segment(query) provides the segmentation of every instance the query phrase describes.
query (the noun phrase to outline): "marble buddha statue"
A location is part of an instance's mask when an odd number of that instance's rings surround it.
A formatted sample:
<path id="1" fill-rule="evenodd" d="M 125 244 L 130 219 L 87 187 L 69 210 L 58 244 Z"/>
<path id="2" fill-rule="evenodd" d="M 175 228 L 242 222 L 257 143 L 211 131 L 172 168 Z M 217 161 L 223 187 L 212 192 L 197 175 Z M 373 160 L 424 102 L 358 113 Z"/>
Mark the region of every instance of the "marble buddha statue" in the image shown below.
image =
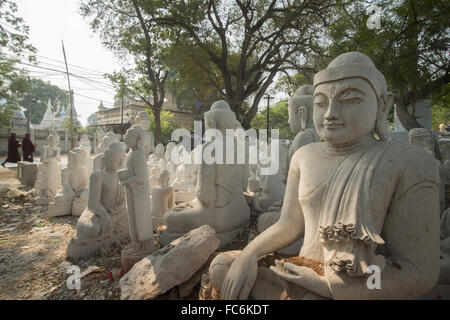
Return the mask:
<path id="1" fill-rule="evenodd" d="M 220 254 L 210 263 L 209 276 L 213 287 L 221 299 L 354 299 L 401 299 L 416 298 L 429 291 L 437 282 L 439 274 L 439 174 L 436 162 L 423 150 L 409 144 L 392 142 L 386 127 L 386 120 L 394 98 L 387 88 L 386 81 L 369 57 L 358 52 L 348 52 L 337 57 L 324 69 L 314 76 L 314 125 L 322 141 L 308 144 L 295 152 L 291 160 L 280 220 L 259 235 L 242 250 Z M 297 257 L 278 261 L 268 269 L 258 265 L 258 259 L 289 245 L 303 237 L 303 244 Z M 373 272 L 375 277 L 378 269 L 380 286 L 368 285 Z"/>
<path id="2" fill-rule="evenodd" d="M 36 182 L 34 188 L 38 194 L 36 200 L 36 205 L 47 205 L 51 202 L 54 202 L 55 196 L 61 186 L 60 149 L 58 146 L 60 139 L 57 133 L 54 131 L 47 137 L 48 145 L 44 147 L 41 155 L 36 178 Z"/>
<path id="3" fill-rule="evenodd" d="M 436 139 L 431 132 L 424 128 L 412 128 L 408 134 L 410 143 L 424 149 L 428 153 L 435 159 L 439 169 L 441 181 L 440 186 L 440 209 L 441 215 L 445 210 L 445 168 L 441 161 L 441 155 L 439 145 Z"/>
<path id="4" fill-rule="evenodd" d="M 310 85 L 304 85 L 299 88 L 292 97 L 288 99 L 288 104 L 289 124 L 292 132 L 296 135 L 291 145 L 290 144 L 287 160 L 287 169 L 288 171 L 291 159 L 296 150 L 303 146 L 314 142 L 318 142 L 320 139 L 315 129 L 313 119 L 313 87 Z"/>
<path id="5" fill-rule="evenodd" d="M 76 234 L 71 240 L 67 248 L 66 254 L 69 259 L 75 260 L 88 257 L 102 250 L 108 250 L 112 244 L 125 240 L 129 235 L 128 220 L 128 216 L 125 199 L 125 193 L 123 189 L 119 184 L 119 180 L 116 174 L 117 170 L 123 167 L 126 158 L 126 154 L 121 143 L 116 141 L 109 144 L 104 153 L 102 170 L 93 172 L 90 177 L 88 202 L 87 207 L 81 215 L 77 223 Z"/>
<path id="6" fill-rule="evenodd" d="M 271 175 L 267 175 L 263 176 L 262 191 L 259 195 L 255 196 L 253 204 L 255 208 L 258 212 L 265 212 L 272 205 L 276 202 L 283 200 L 284 195 L 286 186 L 284 181 L 286 174 L 286 167 L 289 148 L 288 145 L 288 141 L 283 139 L 279 139 L 278 144 L 278 163 L 279 161 L 277 173 Z M 276 161 L 277 157 L 273 157 L 276 159 L 271 159 L 271 161 Z M 269 153 L 272 148 L 268 147 Z M 262 168 L 265 166 L 261 166 Z"/>
<path id="7" fill-rule="evenodd" d="M 153 134 L 150 130 L 149 132 L 150 126 L 150 119 L 147 112 L 145 111 L 141 111 L 136 116 L 134 121 L 136 125 L 138 125 L 143 128 L 145 133 L 144 134 L 145 138 L 144 139 L 144 150 L 148 158 L 151 153 L 153 153 L 155 146 L 154 138 Z"/>
<path id="8" fill-rule="evenodd" d="M 150 202 L 150 194 L 146 152 L 144 148 L 145 144 L 145 130 L 136 124 L 126 131 L 125 141 L 131 151 L 129 152 L 126 165 L 126 169 L 120 170 L 117 173 L 121 185 L 125 186 L 127 193 L 127 203 L 131 244 L 123 249 L 121 255 L 121 260 L 124 270 L 128 270 L 139 260 L 153 252 L 155 248 L 154 244 L 151 209 Z"/>
<path id="9" fill-rule="evenodd" d="M 86 166 L 85 151 L 81 148 L 77 147 L 68 153 L 68 163 L 67 167 L 61 170 L 62 180 L 62 189 L 56 196 L 54 202 L 50 203 L 47 212 L 47 216 L 58 216 L 71 215 L 80 216 L 86 207 L 88 199 L 88 185 L 89 183 L 88 170 Z"/>
<path id="10" fill-rule="evenodd" d="M 169 186 L 170 174 L 168 170 L 162 170 L 159 177 L 159 185 L 151 190 L 152 196 L 151 206 L 152 220 L 153 229 L 156 233 L 158 227 L 164 224 L 163 221 L 163 215 L 170 210 L 175 206 L 175 192 L 174 188 Z"/>
<path id="11" fill-rule="evenodd" d="M 250 216 L 250 211 L 245 199 L 243 191 L 247 184 L 247 176 L 244 171 L 248 169 L 245 164 L 219 164 L 215 161 L 209 165 L 204 162 L 198 165 L 198 191 L 197 196 L 192 202 L 192 208 L 181 210 L 176 207 L 164 215 L 164 220 L 166 227 L 161 234 L 161 243 L 166 244 L 192 230 L 205 224 L 209 225 L 214 228 L 218 237 L 221 241 L 221 247 L 236 238 L 242 228 L 249 224 Z M 227 102 L 221 100 L 213 103 L 209 111 L 204 114 L 206 129 L 216 129 L 225 140 L 226 129 L 236 129 L 236 119 Z M 212 146 L 214 141 L 207 137 L 207 140 L 203 146 L 203 154 Z M 226 142 L 221 145 L 225 148 Z"/>
<path id="12" fill-rule="evenodd" d="M 160 143 L 154 148 L 154 152 L 150 155 L 148 163 L 148 167 L 159 166 L 159 162 L 161 159 L 165 161 L 165 148 L 163 144 L 161 143 Z"/>
<path id="13" fill-rule="evenodd" d="M 100 171 L 103 169 L 102 166 L 104 162 L 103 161 L 103 154 L 104 150 L 106 150 L 111 143 L 119 141 L 119 137 L 114 133 L 112 132 L 108 132 L 102 137 L 102 141 L 96 149 L 96 151 L 97 155 L 94 157 L 93 162 L 93 171 Z"/>

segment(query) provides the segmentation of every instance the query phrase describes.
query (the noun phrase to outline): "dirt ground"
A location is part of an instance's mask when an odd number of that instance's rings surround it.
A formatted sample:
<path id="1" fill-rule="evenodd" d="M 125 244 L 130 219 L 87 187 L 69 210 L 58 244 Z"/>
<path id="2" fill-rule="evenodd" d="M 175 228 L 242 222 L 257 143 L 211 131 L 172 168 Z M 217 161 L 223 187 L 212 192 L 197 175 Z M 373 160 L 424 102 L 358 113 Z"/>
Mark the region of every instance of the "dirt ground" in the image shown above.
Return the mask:
<path id="1" fill-rule="evenodd" d="M 118 280 L 113 281 L 109 280 L 109 272 L 121 270 L 120 257 L 120 251 L 128 243 L 123 243 L 114 247 L 108 256 L 99 254 L 89 259 L 83 260 L 78 263 L 82 274 L 90 266 L 100 267 L 95 271 L 81 278 L 81 290 L 69 289 L 66 282 L 70 274 L 67 270 L 71 263 L 65 260 L 66 248 L 71 238 L 75 234 L 78 217 L 73 216 L 55 217 L 46 217 L 46 207 L 35 206 L 33 196 L 23 196 L 19 198 L 9 199 L 6 191 L 0 191 L 0 299 L 7 299 L 90 300 L 111 300 L 120 299 L 120 289 Z M 241 250 L 247 245 L 248 241 L 256 236 L 256 215 L 252 214 L 250 226 L 244 229 L 238 239 L 231 243 L 220 251 Z M 16 178 L 16 167 L 9 164 L 7 168 L 0 167 L 0 186 L 5 183 L 16 185 L 23 191 L 28 191 Z M 177 288 L 175 288 L 156 299 L 180 299 Z M 187 299 L 198 299 L 199 285 L 198 284 Z M 260 263 L 266 265 L 273 264 L 274 256 L 269 256 Z"/>

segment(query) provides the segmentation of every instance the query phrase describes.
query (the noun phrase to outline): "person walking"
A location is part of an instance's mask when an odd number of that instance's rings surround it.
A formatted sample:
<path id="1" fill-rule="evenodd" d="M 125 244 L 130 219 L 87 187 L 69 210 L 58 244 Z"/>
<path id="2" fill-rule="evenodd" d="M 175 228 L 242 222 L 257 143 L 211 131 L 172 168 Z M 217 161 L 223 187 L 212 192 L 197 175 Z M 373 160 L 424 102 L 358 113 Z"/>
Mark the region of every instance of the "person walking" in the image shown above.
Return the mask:
<path id="1" fill-rule="evenodd" d="M 35 152 L 36 144 L 35 144 L 31 141 L 30 134 L 31 133 L 26 133 L 25 136 L 22 141 L 23 159 L 23 161 L 33 162 L 33 153 Z"/>
<path id="2" fill-rule="evenodd" d="M 16 134 L 17 133 L 11 133 L 11 135 L 8 140 L 8 156 L 4 162 L 2 164 L 3 167 L 5 167 L 5 163 L 9 162 L 16 163 L 21 160 L 18 150 L 21 146 L 21 145 L 17 139 Z"/>

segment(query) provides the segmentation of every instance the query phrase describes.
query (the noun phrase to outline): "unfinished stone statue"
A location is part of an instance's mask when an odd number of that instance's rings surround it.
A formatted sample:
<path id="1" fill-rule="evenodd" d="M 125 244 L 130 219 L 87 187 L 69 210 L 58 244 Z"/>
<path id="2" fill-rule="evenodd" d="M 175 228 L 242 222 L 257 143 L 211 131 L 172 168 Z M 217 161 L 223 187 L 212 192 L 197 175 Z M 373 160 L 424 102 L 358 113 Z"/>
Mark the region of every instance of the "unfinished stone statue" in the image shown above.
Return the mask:
<path id="1" fill-rule="evenodd" d="M 116 141 L 110 144 L 104 151 L 104 166 L 102 170 L 93 172 L 90 177 L 88 205 L 78 220 L 76 234 L 71 240 L 67 248 L 67 257 L 74 260 L 91 256 L 100 250 L 108 250 L 112 244 L 126 239 L 129 234 L 127 209 L 125 199 L 125 193 L 120 185 L 116 173 L 118 169 L 122 168 L 126 158 L 126 155 L 121 143 Z"/>
<path id="2" fill-rule="evenodd" d="M 161 234 L 161 242 L 165 244 L 204 224 L 212 226 L 215 230 L 223 246 L 233 239 L 237 237 L 241 229 L 249 223 L 250 211 L 243 194 L 244 187 L 247 183 L 247 178 L 244 173 L 246 166 L 237 164 L 219 164 L 215 163 L 209 164 L 203 164 L 199 165 L 198 185 L 199 189 L 198 195 L 192 202 L 193 209 L 175 210 L 167 212 L 164 216 L 166 228 Z M 227 102 L 222 100 L 213 103 L 209 111 L 205 113 L 205 125 L 207 129 L 214 128 L 220 131 L 225 139 L 226 129 L 234 129 L 236 125 L 236 119 Z M 203 150 L 207 150 L 208 146 L 213 145 L 213 140 L 205 142 Z M 222 143 L 224 148 L 226 144 Z"/>
<path id="3" fill-rule="evenodd" d="M 310 85 L 303 85 L 295 93 L 293 97 L 289 98 L 288 102 L 289 124 L 292 132 L 296 135 L 291 146 L 290 144 L 287 160 L 287 172 L 288 170 L 291 159 L 296 150 L 307 144 L 320 141 L 320 139 L 315 129 L 313 119 L 313 114 L 314 110 L 313 105 L 313 87 Z"/>
<path id="4" fill-rule="evenodd" d="M 349 52 L 339 56 L 314 77 L 314 124 L 322 142 L 308 144 L 297 151 L 291 161 L 280 220 L 258 236 L 241 252 L 233 256 L 220 255 L 212 262 L 209 275 L 212 283 L 222 299 L 277 299 L 281 298 L 302 299 L 398 299 L 415 298 L 431 289 L 439 278 L 439 173 L 435 161 L 422 150 L 409 144 L 390 142 L 385 123 L 394 98 L 388 91 L 385 79 L 368 57 L 358 52 Z M 289 245 L 303 236 L 304 241 L 298 257 L 283 261 L 278 261 L 269 269 L 257 266 L 259 258 Z M 380 287 L 367 276 L 379 271 Z M 214 270 L 229 269 L 218 273 Z"/>
<path id="5" fill-rule="evenodd" d="M 424 128 L 412 128 L 408 134 L 410 143 L 424 149 L 426 152 L 436 159 L 436 162 L 439 168 L 441 181 L 440 186 L 440 212 L 441 214 L 445 211 L 445 169 L 443 165 L 440 160 L 441 160 L 439 145 L 435 138 L 433 136 L 431 132 Z"/>
<path id="6" fill-rule="evenodd" d="M 85 134 L 82 139 L 80 141 L 80 147 L 82 151 L 83 149 L 83 163 L 86 168 L 88 173 L 88 177 L 89 177 L 93 170 L 93 158 L 90 157 L 92 147 L 89 139 Z"/>
<path id="7" fill-rule="evenodd" d="M 286 170 L 287 159 L 289 148 L 286 140 L 279 139 L 279 168 L 277 173 L 272 175 L 267 175 L 263 177 L 264 182 L 262 188 L 262 193 L 254 198 L 254 205 L 255 209 L 259 212 L 263 212 L 267 210 L 272 204 L 283 199 L 285 192 L 286 186 L 283 181 L 285 176 L 287 175 Z M 269 145 L 268 150 L 270 151 L 271 149 Z"/>
<path id="8" fill-rule="evenodd" d="M 155 142 L 153 134 L 150 130 L 149 132 L 150 126 L 150 119 L 147 112 L 146 111 L 142 111 L 137 114 L 137 115 L 135 119 L 135 124 L 141 126 L 144 130 L 145 134 L 144 135 L 144 150 L 146 154 L 148 159 L 149 155 L 154 151 L 154 147 Z"/>
<path id="9" fill-rule="evenodd" d="M 80 216 L 87 206 L 88 198 L 88 186 L 89 182 L 87 169 L 86 167 L 84 149 L 77 147 L 68 153 L 68 166 L 61 171 L 62 179 L 62 185 L 63 189 L 56 195 L 55 202 L 50 203 L 46 214 L 51 217 L 56 216 L 73 215 Z"/>
<path id="10" fill-rule="evenodd" d="M 103 153 L 110 144 L 114 142 L 118 142 L 119 140 L 118 136 L 115 133 L 111 132 L 107 132 L 103 137 L 101 142 L 97 148 L 96 149 L 97 156 L 94 157 L 93 162 L 93 171 L 101 171 L 103 168 Z"/>
<path id="11" fill-rule="evenodd" d="M 37 174 L 36 181 L 34 188 L 38 193 L 36 200 L 36 205 L 47 205 L 51 202 L 54 202 L 55 196 L 61 185 L 60 153 L 60 149 L 58 146 L 60 138 L 54 130 L 47 138 L 48 146 L 44 146 L 42 154 L 40 158 L 40 163 Z"/>
<path id="12" fill-rule="evenodd" d="M 128 156 L 127 163 L 127 169 L 120 170 L 117 172 L 121 185 L 125 186 L 127 191 L 127 202 L 131 244 L 123 249 L 121 258 L 123 269 L 128 270 L 139 260 L 154 251 L 154 246 L 152 220 L 150 201 L 148 172 L 146 156 L 144 146 L 145 132 L 143 128 L 137 125 L 133 125 L 127 132 L 125 138 L 125 142 L 131 150 Z"/>
<path id="13" fill-rule="evenodd" d="M 163 225 L 163 215 L 170 210 L 175 206 L 175 192 L 174 188 L 169 186 L 170 173 L 166 170 L 164 170 L 160 173 L 159 182 L 159 186 L 152 189 L 152 200 L 151 204 L 152 220 L 153 230 L 156 231 L 159 226 Z"/>
<path id="14" fill-rule="evenodd" d="M 183 162 L 176 167 L 175 178 L 170 185 L 175 189 L 175 199 L 176 203 L 180 203 L 193 200 L 196 197 L 197 193 L 196 185 L 197 181 L 197 165 Z M 190 154 L 181 146 L 179 154 L 180 159 L 187 157 L 193 162 L 193 153 L 194 151 Z"/>

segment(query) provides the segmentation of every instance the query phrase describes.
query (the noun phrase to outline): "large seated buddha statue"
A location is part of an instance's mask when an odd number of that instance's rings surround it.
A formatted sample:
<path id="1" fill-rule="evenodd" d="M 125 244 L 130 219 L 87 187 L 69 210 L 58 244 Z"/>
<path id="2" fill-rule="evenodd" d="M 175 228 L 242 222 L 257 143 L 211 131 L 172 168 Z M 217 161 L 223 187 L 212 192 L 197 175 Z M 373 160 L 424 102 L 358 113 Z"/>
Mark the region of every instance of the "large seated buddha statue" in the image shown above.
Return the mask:
<path id="1" fill-rule="evenodd" d="M 250 210 L 246 202 L 243 191 L 247 183 L 247 164 L 226 164 L 224 159 L 222 165 L 216 162 L 209 164 L 203 163 L 198 166 L 198 195 L 192 202 L 192 208 L 182 210 L 178 207 L 164 214 L 164 221 L 166 226 L 161 235 L 161 244 L 166 244 L 192 230 L 206 224 L 214 228 L 223 246 L 237 237 L 242 228 L 249 224 L 250 218 Z M 226 129 L 235 129 L 237 123 L 235 115 L 231 110 L 227 102 L 222 100 L 214 102 L 209 111 L 205 113 L 205 129 L 215 129 L 221 132 L 223 139 L 223 154 L 225 158 L 225 144 Z M 203 146 L 203 152 L 209 149 L 214 141 L 208 140 Z"/>
<path id="2" fill-rule="evenodd" d="M 437 282 L 439 275 L 439 172 L 435 160 L 423 150 L 409 144 L 390 142 L 385 120 L 394 101 L 392 94 L 388 92 L 385 78 L 366 55 L 356 52 L 349 52 L 336 57 L 326 68 L 314 76 L 314 124 L 321 141 L 304 146 L 295 152 L 291 160 L 280 219 L 251 242 L 241 251 L 228 252 L 218 255 L 210 266 L 209 277 L 216 293 L 223 299 L 351 299 L 401 299 L 416 298 L 429 291 Z M 289 245 L 303 237 L 304 241 L 297 257 L 278 261 L 269 269 L 258 266 L 258 259 Z M 372 277 L 378 277 L 379 285 Z"/>

